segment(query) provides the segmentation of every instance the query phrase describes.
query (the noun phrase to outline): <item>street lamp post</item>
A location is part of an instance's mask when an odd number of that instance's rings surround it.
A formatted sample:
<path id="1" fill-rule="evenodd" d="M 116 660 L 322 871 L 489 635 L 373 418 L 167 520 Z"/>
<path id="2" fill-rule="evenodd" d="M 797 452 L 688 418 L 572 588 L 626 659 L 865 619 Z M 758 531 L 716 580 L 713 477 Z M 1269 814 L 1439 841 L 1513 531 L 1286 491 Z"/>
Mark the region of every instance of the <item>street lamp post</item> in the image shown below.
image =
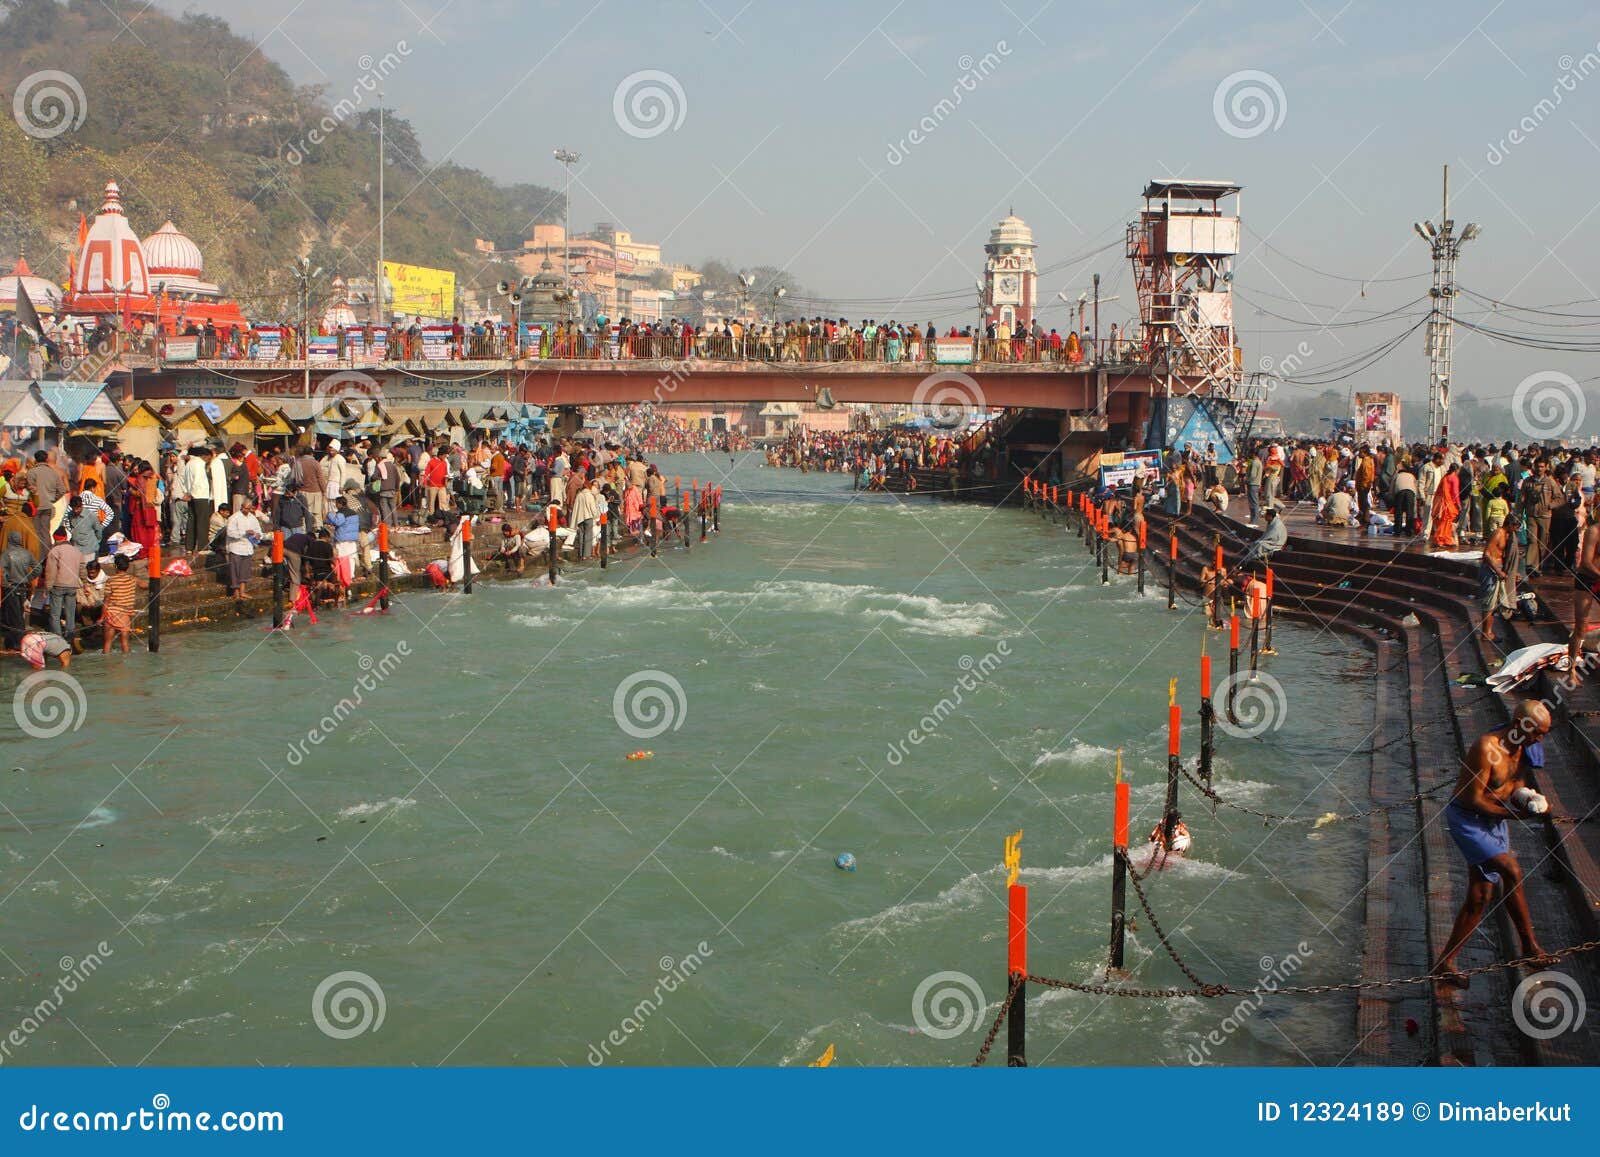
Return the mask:
<path id="1" fill-rule="evenodd" d="M 749 329 L 751 316 L 751 292 L 755 278 L 751 274 L 740 273 L 737 278 L 741 285 L 741 315 L 740 354 L 741 360 L 747 359 Z"/>
<path id="2" fill-rule="evenodd" d="M 975 284 L 978 295 L 978 323 L 974 333 L 975 362 L 981 362 L 983 353 L 983 343 L 985 335 L 987 314 L 987 294 L 984 282 L 978 280 Z"/>
<path id="3" fill-rule="evenodd" d="M 303 390 L 305 399 L 309 400 L 311 396 L 309 354 L 311 294 L 311 285 L 313 280 L 323 274 L 320 267 L 313 269 L 309 257 L 300 257 L 290 271 L 299 284 L 302 306 L 302 329 L 299 352 L 303 363 Z"/>
<path id="4" fill-rule="evenodd" d="M 1430 248 L 1433 261 L 1432 308 L 1427 325 L 1427 350 L 1430 366 L 1428 435 L 1430 446 L 1448 442 L 1448 435 L 1453 346 L 1453 315 L 1456 293 L 1454 276 L 1461 246 L 1478 236 L 1482 231 L 1476 224 L 1468 223 L 1457 233 L 1449 206 L 1449 173 L 1447 164 L 1444 168 L 1442 209 L 1439 221 L 1416 222 L 1412 228 Z"/>
<path id="5" fill-rule="evenodd" d="M 564 285 L 570 294 L 571 287 L 570 274 L 570 199 L 572 168 L 581 158 L 577 152 L 558 147 L 553 154 L 555 159 L 565 167 L 564 217 L 563 232 L 564 255 L 563 268 Z"/>

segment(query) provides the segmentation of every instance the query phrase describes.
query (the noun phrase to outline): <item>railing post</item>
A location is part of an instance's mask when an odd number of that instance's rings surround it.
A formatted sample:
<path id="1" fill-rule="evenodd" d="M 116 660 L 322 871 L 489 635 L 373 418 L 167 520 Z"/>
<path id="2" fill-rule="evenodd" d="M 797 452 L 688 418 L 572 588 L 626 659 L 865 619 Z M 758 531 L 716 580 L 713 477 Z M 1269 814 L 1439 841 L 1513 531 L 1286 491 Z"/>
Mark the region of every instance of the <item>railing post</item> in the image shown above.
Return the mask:
<path id="1" fill-rule="evenodd" d="M 1178 794 L 1180 767 L 1181 735 L 1181 711 L 1176 701 L 1176 692 L 1178 680 L 1174 678 L 1169 682 L 1169 743 L 1167 786 L 1162 827 L 1164 853 L 1170 853 L 1178 817 Z"/>
<path id="2" fill-rule="evenodd" d="M 1235 704 L 1240 645 L 1239 622 L 1236 607 L 1230 614 L 1230 672 L 1225 707 L 1230 724 L 1237 724 L 1238 720 L 1235 711 Z"/>
<path id="3" fill-rule="evenodd" d="M 470 518 L 464 516 L 461 524 L 460 531 L 463 551 L 464 593 L 470 595 L 473 591 L 473 572 L 474 566 L 471 547 L 472 541 L 472 524 Z"/>
<path id="4" fill-rule="evenodd" d="M 1128 837 L 1129 831 L 1129 785 L 1123 780 L 1121 763 L 1122 753 L 1120 748 L 1117 753 L 1117 764 L 1114 790 L 1112 915 L 1109 963 L 1110 970 L 1120 970 L 1124 968 L 1126 920 L 1125 911 Z"/>
<path id="5" fill-rule="evenodd" d="M 379 575 L 380 588 L 379 597 L 379 607 L 385 613 L 389 610 L 390 600 L 388 592 L 391 575 L 390 558 L 389 525 L 385 522 L 379 522 L 378 527 Z M 281 547 L 281 533 L 278 537 Z"/>
<path id="6" fill-rule="evenodd" d="M 557 532 L 559 528 L 559 509 L 554 503 L 547 508 L 547 521 L 548 539 L 547 560 L 548 580 L 551 586 L 556 585 L 559 565 L 559 542 Z"/>
<path id="7" fill-rule="evenodd" d="M 1147 523 L 1141 518 L 1138 528 L 1137 547 L 1137 592 L 1141 597 L 1145 595 L 1147 538 Z"/>
<path id="8" fill-rule="evenodd" d="M 1109 585 L 1109 561 L 1110 551 L 1109 532 L 1110 528 L 1109 517 L 1103 507 L 1098 515 L 1097 540 L 1100 549 L 1101 579 L 1102 585 Z"/>
<path id="9" fill-rule="evenodd" d="M 1167 610 L 1176 610 L 1176 575 L 1178 556 L 1178 541 L 1177 532 L 1172 530 L 1170 540 L 1170 552 L 1168 574 L 1168 591 Z"/>
<path id="10" fill-rule="evenodd" d="M 150 653 L 159 652 L 161 617 L 160 597 L 162 582 L 161 568 L 162 564 L 160 546 L 158 542 L 152 546 L 147 557 L 148 583 L 148 595 L 147 610 L 149 626 L 147 645 Z"/>
<path id="11" fill-rule="evenodd" d="M 1009 870 L 1007 891 L 1008 903 L 1007 974 L 1006 992 L 1016 989 L 1008 1013 L 1007 1067 L 1026 1067 L 1026 994 L 1027 958 L 1027 888 L 1019 883 L 1021 830 L 1005 841 L 1005 863 Z"/>
<path id="12" fill-rule="evenodd" d="M 1266 566 L 1266 576 L 1265 641 L 1261 654 L 1266 655 L 1277 655 L 1272 643 L 1275 597 L 1274 573 L 1271 567 Z"/>
<path id="13" fill-rule="evenodd" d="M 599 539 L 600 566 L 603 571 L 608 568 L 608 553 L 609 521 L 608 514 L 602 513 L 599 517 Z"/>
<path id="14" fill-rule="evenodd" d="M 284 554 L 284 536 L 281 530 L 275 530 L 273 534 L 270 557 L 272 565 L 273 597 L 273 613 L 272 624 L 274 629 L 282 629 L 285 616 L 285 592 L 286 580 Z"/>
<path id="15" fill-rule="evenodd" d="M 1215 536 L 1215 553 L 1213 587 L 1212 614 L 1212 623 L 1220 628 L 1222 620 L 1222 594 L 1225 583 L 1224 574 L 1224 554 L 1220 534 Z"/>

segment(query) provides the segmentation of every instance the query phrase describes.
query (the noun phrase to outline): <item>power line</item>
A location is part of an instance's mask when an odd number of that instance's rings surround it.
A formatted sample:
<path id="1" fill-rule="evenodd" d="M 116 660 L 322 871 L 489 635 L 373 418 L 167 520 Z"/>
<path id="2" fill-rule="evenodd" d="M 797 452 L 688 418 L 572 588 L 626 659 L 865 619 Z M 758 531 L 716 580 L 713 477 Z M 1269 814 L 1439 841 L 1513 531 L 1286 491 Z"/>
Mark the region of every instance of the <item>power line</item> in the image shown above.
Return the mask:
<path id="1" fill-rule="evenodd" d="M 1426 277 L 1430 275 L 1424 272 L 1394 277 L 1358 277 L 1338 274 L 1323 270 L 1295 258 L 1274 246 L 1249 225 L 1244 226 L 1263 247 L 1293 264 L 1308 271 L 1329 279 L 1345 282 L 1363 284 L 1385 284 L 1402 282 Z"/>

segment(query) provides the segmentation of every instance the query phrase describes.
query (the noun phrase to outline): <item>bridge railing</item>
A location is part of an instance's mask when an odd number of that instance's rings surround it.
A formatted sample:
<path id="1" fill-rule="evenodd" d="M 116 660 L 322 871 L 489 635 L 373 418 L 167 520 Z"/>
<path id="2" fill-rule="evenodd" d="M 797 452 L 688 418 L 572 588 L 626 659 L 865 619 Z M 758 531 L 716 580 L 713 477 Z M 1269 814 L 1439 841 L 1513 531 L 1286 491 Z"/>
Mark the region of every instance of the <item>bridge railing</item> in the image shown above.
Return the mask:
<path id="1" fill-rule="evenodd" d="M 466 335 L 459 345 L 451 345 L 442 357 L 428 356 L 439 349 L 402 334 L 393 334 L 382 357 L 339 355 L 312 360 L 312 365 L 332 368 L 389 364 L 510 363 L 517 360 L 576 362 L 666 361 L 782 365 L 835 364 L 958 368 L 963 365 L 1051 365 L 1063 368 L 1130 367 L 1149 363 L 1147 353 L 1130 341 L 1104 339 L 1075 342 L 1069 338 L 939 339 L 938 357 L 929 341 L 850 332 L 834 335 L 703 332 L 688 334 L 626 332 L 605 337 L 593 331 L 554 332 L 543 335 L 538 345 L 517 346 L 508 334 Z M 307 363 L 300 357 L 252 358 L 236 347 L 201 352 L 203 362 L 230 362 L 245 367 L 303 368 Z"/>

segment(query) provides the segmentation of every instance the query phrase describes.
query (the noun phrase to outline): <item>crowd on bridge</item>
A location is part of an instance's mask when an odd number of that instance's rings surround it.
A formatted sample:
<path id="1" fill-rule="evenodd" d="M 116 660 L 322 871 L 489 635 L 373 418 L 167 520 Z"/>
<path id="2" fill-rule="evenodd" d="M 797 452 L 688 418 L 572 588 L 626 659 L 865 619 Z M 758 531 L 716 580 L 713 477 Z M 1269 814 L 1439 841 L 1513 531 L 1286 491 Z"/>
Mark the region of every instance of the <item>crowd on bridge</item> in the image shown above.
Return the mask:
<path id="1" fill-rule="evenodd" d="M 311 335 L 328 341 L 309 356 L 336 363 L 542 359 L 565 360 L 690 360 L 807 363 L 933 364 L 937 361 L 1063 365 L 1136 364 L 1145 351 L 1113 324 L 1105 340 L 1033 324 L 1015 327 L 1001 320 L 979 329 L 893 320 L 829 318 L 748 321 L 727 317 L 697 323 L 681 318 L 653 321 L 624 318 L 615 322 L 603 315 L 587 320 L 524 325 L 520 338 L 512 325 L 497 318 L 431 324 L 420 317 L 398 319 L 392 326 L 315 326 Z M 304 327 L 293 321 L 238 327 L 178 322 L 169 336 L 150 319 L 127 328 L 114 316 L 97 329 L 51 321 L 33 358 L 37 375 L 98 350 L 167 356 L 171 337 L 192 338 L 198 360 L 249 363 L 299 361 L 311 350 Z"/>

